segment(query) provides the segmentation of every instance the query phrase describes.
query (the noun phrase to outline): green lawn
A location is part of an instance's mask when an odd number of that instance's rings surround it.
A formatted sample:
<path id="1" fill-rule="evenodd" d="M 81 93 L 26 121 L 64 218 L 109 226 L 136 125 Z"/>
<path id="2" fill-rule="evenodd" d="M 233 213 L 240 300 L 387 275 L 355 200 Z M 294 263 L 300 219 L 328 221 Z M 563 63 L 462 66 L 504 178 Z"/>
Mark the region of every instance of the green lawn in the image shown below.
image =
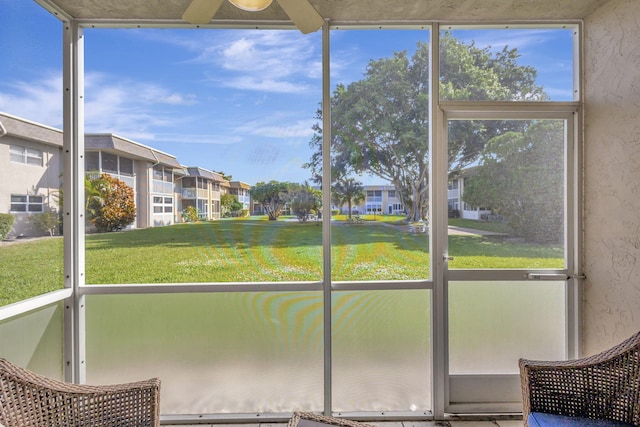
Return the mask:
<path id="1" fill-rule="evenodd" d="M 86 241 L 86 282 L 92 284 L 128 283 L 271 281 L 319 281 L 322 277 L 322 227 L 316 222 L 302 224 L 296 221 L 266 221 L 253 218 L 184 224 L 124 232 L 87 235 Z M 339 218 L 331 229 L 333 280 L 385 280 L 424 279 L 430 277 L 428 238 L 425 234 L 409 233 L 398 217 L 365 216 L 363 223 L 349 224 Z M 29 242 L 0 246 L 0 306 L 63 287 L 62 238 L 47 238 Z M 500 238 L 475 236 L 450 236 L 449 253 L 456 258 L 450 264 L 450 268 L 561 268 L 563 264 L 561 248 L 506 241 Z M 492 223 L 476 222 L 479 227 Z"/>
<path id="2" fill-rule="evenodd" d="M 511 230 L 507 223 L 495 221 L 481 221 L 468 219 L 456 218 L 448 218 L 448 225 L 463 228 L 468 228 L 487 231 L 491 231 L 499 233 L 504 233 L 509 234 Z"/>

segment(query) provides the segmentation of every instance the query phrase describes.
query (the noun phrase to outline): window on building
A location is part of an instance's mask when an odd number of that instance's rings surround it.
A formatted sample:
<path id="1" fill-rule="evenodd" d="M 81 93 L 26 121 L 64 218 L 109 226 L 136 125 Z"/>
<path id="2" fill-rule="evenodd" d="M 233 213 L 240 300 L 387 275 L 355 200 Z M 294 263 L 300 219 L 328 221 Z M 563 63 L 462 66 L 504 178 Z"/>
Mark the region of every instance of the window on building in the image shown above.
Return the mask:
<path id="1" fill-rule="evenodd" d="M 122 175 L 133 176 L 134 172 L 133 171 L 133 160 L 127 158 L 119 157 L 119 164 L 120 174 Z"/>
<path id="2" fill-rule="evenodd" d="M 17 145 L 10 145 L 10 161 L 16 163 L 20 163 L 38 166 L 43 166 L 43 152 L 40 150 L 25 147 Z"/>
<path id="3" fill-rule="evenodd" d="M 382 190 L 368 190 L 367 193 L 367 200 L 369 201 L 378 202 L 382 201 Z"/>
<path id="4" fill-rule="evenodd" d="M 161 166 L 154 166 L 153 171 L 153 179 L 155 180 L 162 181 L 163 179 L 163 167 Z"/>
<path id="5" fill-rule="evenodd" d="M 27 195 L 11 195 L 11 206 L 10 208 L 11 212 L 43 212 L 43 196 Z"/>
<path id="6" fill-rule="evenodd" d="M 100 158 L 100 153 L 96 151 L 92 151 L 90 152 L 86 152 L 85 155 L 85 169 L 87 172 L 92 171 L 99 171 L 100 169 L 100 163 L 99 156 Z"/>
<path id="7" fill-rule="evenodd" d="M 153 179 L 160 181 L 169 182 L 173 182 L 173 170 L 164 166 L 160 165 L 156 165 L 153 169 Z"/>
<path id="8" fill-rule="evenodd" d="M 102 152 L 102 171 L 112 173 L 118 174 L 118 156 L 114 154 Z"/>
<path id="9" fill-rule="evenodd" d="M 169 213 L 173 212 L 173 198 L 171 197 L 153 196 L 153 213 L 156 214 Z"/>
<path id="10" fill-rule="evenodd" d="M 155 193 L 170 194 L 174 192 L 173 185 L 174 180 L 173 177 L 173 169 L 166 167 L 162 165 L 157 165 L 153 167 L 153 178 L 154 182 L 152 191 Z"/>

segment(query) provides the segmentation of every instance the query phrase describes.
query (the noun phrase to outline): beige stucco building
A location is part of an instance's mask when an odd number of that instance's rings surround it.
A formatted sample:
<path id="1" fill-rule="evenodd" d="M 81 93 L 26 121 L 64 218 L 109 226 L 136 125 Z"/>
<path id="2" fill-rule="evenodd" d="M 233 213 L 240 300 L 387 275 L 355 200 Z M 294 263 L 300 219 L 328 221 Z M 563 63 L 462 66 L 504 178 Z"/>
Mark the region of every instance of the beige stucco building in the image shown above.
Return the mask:
<path id="1" fill-rule="evenodd" d="M 59 200 L 62 183 L 62 131 L 9 115 L 0 113 L 0 189 L 0 212 L 12 214 L 15 218 L 12 231 L 5 237 L 12 238 L 45 234 L 43 230 L 39 230 L 29 221 L 32 216 L 43 212 L 58 211 Z"/>
<path id="2" fill-rule="evenodd" d="M 0 123 L 3 129 L 0 139 L 0 212 L 12 214 L 16 219 L 8 238 L 37 236 L 47 234 L 30 223 L 30 217 L 38 213 L 53 211 L 59 211 L 59 199 L 63 176 L 62 145 L 62 131 L 1 112 Z M 120 180 L 135 190 L 136 220 L 128 228 L 143 228 L 173 224 L 181 219 L 181 198 L 180 179 L 187 173 L 174 156 L 119 136 L 111 134 L 86 134 L 85 139 L 85 171 L 92 173 L 106 173 Z"/>
<path id="3" fill-rule="evenodd" d="M 223 179 L 222 174 L 198 167 L 185 167 L 187 175 L 180 178 L 180 189 L 179 200 L 181 213 L 188 207 L 193 207 L 197 209 L 198 214 L 201 219 L 206 220 L 220 219 L 221 215 L 221 208 L 220 199 L 224 185 L 227 181 Z"/>

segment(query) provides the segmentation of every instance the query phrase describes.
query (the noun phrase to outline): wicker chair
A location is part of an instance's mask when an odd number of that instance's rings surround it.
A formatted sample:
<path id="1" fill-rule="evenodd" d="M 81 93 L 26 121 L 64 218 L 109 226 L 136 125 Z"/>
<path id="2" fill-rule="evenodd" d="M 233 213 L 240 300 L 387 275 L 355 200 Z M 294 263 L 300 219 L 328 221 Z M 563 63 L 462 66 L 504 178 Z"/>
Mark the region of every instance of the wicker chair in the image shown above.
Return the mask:
<path id="1" fill-rule="evenodd" d="M 594 420 L 611 421 L 610 425 L 640 425 L 640 332 L 612 348 L 596 355 L 576 360 L 553 362 L 520 359 L 519 363 L 523 398 L 523 419 L 526 427 L 530 425 L 529 414 L 534 413 L 549 414 Z M 597 425 L 606 425 L 604 421 Z"/>
<path id="2" fill-rule="evenodd" d="M 79 427 L 83 426 L 100 427 L 113 427 L 134 426 L 159 427 L 159 400 L 160 382 L 157 378 L 125 384 L 111 385 L 77 385 L 45 378 L 0 358 L 0 425 L 7 427 L 37 426 L 42 427 Z"/>

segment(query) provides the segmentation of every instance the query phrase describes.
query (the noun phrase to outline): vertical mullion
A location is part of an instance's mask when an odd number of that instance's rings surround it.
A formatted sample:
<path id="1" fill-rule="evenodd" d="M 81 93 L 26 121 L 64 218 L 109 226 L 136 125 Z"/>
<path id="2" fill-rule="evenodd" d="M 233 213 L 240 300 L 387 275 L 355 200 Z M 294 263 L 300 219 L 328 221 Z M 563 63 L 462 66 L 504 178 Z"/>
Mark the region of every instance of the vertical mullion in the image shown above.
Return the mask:
<path id="1" fill-rule="evenodd" d="M 574 101 L 579 103 L 580 107 L 572 116 L 567 125 L 571 131 L 567 141 L 573 144 L 573 150 L 567 150 L 567 167 L 571 168 L 568 173 L 570 190 L 568 197 L 568 203 L 572 213 L 568 219 L 572 235 L 568 254 L 569 258 L 568 272 L 576 276 L 568 281 L 568 297 L 570 311 L 568 313 L 568 358 L 573 359 L 583 356 L 581 351 L 582 339 L 582 303 L 583 299 L 582 288 L 585 279 L 578 278 L 583 274 L 582 251 L 583 246 L 582 221 L 583 201 L 583 181 L 581 177 L 583 166 L 582 134 L 584 113 L 582 100 L 584 92 L 584 82 L 583 75 L 584 65 L 583 45 L 584 33 L 582 24 L 576 24 L 573 40 L 573 69 Z"/>
<path id="2" fill-rule="evenodd" d="M 63 201 L 64 219 L 64 286 L 72 289 L 72 296 L 65 301 L 64 324 L 65 336 L 64 340 L 65 368 L 65 377 L 67 381 L 81 383 L 85 381 L 84 358 L 85 354 L 84 341 L 84 297 L 77 291 L 84 283 L 84 144 L 83 47 L 82 30 L 76 21 L 70 20 L 63 23 L 63 162 L 64 169 L 63 188 L 65 196 Z"/>
<path id="3" fill-rule="evenodd" d="M 582 238 L 582 217 L 580 213 L 582 204 L 582 192 L 580 175 L 582 168 L 582 156 L 580 140 L 578 129 L 580 129 L 581 110 L 573 113 L 571 118 L 565 120 L 566 132 L 566 187 L 565 191 L 566 197 L 566 220 L 567 228 L 565 233 L 567 241 L 566 248 L 567 271 L 570 277 L 567 282 L 567 316 L 566 321 L 567 327 L 566 332 L 567 352 L 566 356 L 569 360 L 581 357 L 581 341 L 582 293 L 583 275 L 581 258 Z"/>
<path id="4" fill-rule="evenodd" d="M 332 302 L 331 235 L 331 134 L 331 104 L 330 81 L 330 37 L 329 24 L 326 20 L 322 29 L 322 114 L 323 120 L 322 125 L 323 129 L 322 152 L 322 194 L 323 216 L 322 221 L 323 227 L 322 231 L 323 241 L 323 309 L 324 373 L 324 413 L 329 416 L 332 411 Z"/>
<path id="5" fill-rule="evenodd" d="M 430 53 L 430 107 L 429 115 L 430 155 L 430 216 L 431 220 L 430 245 L 431 268 L 433 284 L 432 307 L 432 339 L 433 411 L 435 419 L 443 419 L 445 408 L 448 402 L 447 350 L 448 346 L 447 327 L 447 290 L 445 264 L 443 257 L 447 250 L 447 217 L 446 213 L 447 201 L 446 193 L 443 189 L 446 182 L 447 154 L 446 144 L 447 138 L 447 131 L 445 119 L 439 107 L 439 52 L 440 28 L 437 23 L 432 26 Z"/>
<path id="6" fill-rule="evenodd" d="M 75 190 L 73 170 L 73 144 L 75 128 L 73 121 L 74 73 L 75 69 L 73 62 L 75 45 L 71 22 L 66 20 L 63 24 L 63 154 L 63 193 L 68 195 L 63 200 L 63 229 L 65 230 L 63 240 L 64 288 L 72 288 L 72 295 L 65 301 L 64 320 L 64 357 L 65 363 L 64 372 L 66 381 L 71 382 L 75 381 L 75 324 L 74 320 L 76 291 L 75 282 L 76 265 L 74 255 L 76 242 L 73 238 L 73 231 L 76 227 L 76 215 Z"/>

